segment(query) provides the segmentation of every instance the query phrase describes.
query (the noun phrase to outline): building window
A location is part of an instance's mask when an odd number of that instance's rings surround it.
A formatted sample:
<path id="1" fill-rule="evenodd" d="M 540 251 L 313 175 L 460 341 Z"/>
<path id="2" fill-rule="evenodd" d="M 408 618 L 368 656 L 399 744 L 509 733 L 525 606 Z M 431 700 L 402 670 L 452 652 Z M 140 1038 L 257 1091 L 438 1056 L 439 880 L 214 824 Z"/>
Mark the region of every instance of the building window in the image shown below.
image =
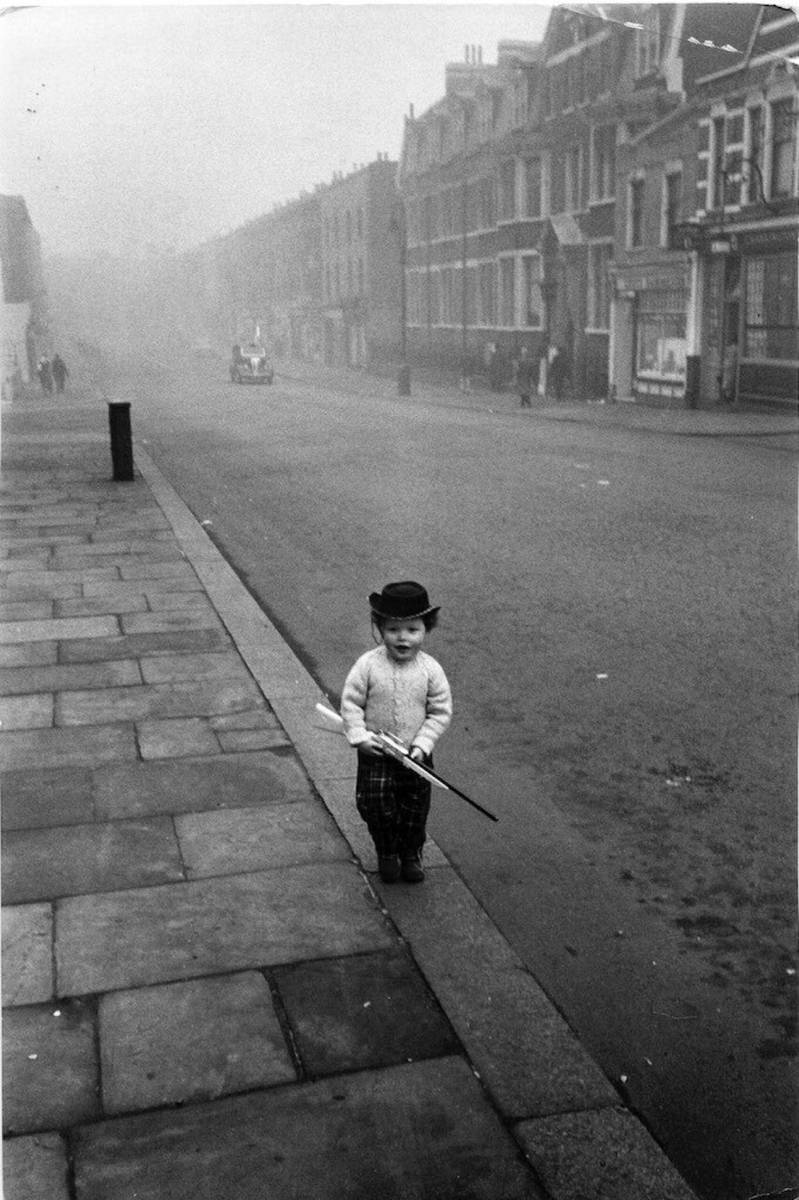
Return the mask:
<path id="1" fill-rule="evenodd" d="M 751 359 L 796 362 L 799 358 L 799 320 L 797 312 L 797 261 L 795 252 L 750 258 L 746 260 L 746 293 L 744 344 L 743 357 Z"/>
<path id="2" fill-rule="evenodd" d="M 541 260 L 539 255 L 531 255 L 522 257 L 523 296 L 522 323 L 525 327 L 536 328 L 542 328 L 543 299 L 541 285 L 542 277 Z"/>
<path id="3" fill-rule="evenodd" d="M 529 218 L 536 218 L 541 216 L 542 210 L 542 166 L 540 158 L 533 158 L 525 161 L 524 168 L 525 190 L 525 216 Z"/>
<path id="4" fill-rule="evenodd" d="M 512 93 L 512 99 L 513 107 L 512 116 L 513 126 L 518 127 L 524 125 L 527 119 L 528 111 L 528 80 L 523 76 L 514 81 Z"/>
<path id="5" fill-rule="evenodd" d="M 681 291 L 640 292 L 636 336 L 636 373 L 640 376 L 678 381 L 685 378 L 687 296 Z"/>
<path id="6" fill-rule="evenodd" d="M 564 197 L 565 211 L 574 212 L 581 208 L 581 173 L 582 158 L 581 147 L 570 147 L 565 156 L 564 187 Z"/>
<path id="7" fill-rule="evenodd" d="M 642 78 L 656 71 L 660 57 L 660 40 L 659 17 L 657 7 L 653 6 L 644 17 L 643 28 L 636 30 L 636 78 Z"/>
<path id="8" fill-rule="evenodd" d="M 676 236 L 676 227 L 680 220 L 681 215 L 682 173 L 676 171 L 665 174 L 664 181 L 662 239 L 662 245 L 667 248 L 672 249 L 678 248 Z"/>
<path id="9" fill-rule="evenodd" d="M 515 160 L 511 159 L 501 162 L 499 172 L 499 188 L 500 196 L 499 201 L 500 209 L 499 214 L 500 220 L 513 220 L 516 214 L 515 193 Z"/>
<path id="10" fill-rule="evenodd" d="M 596 127 L 593 132 L 593 157 L 591 195 L 593 200 L 598 201 L 614 198 L 615 193 L 615 157 L 616 129 L 613 125 Z"/>
<path id="11" fill-rule="evenodd" d="M 488 229 L 493 227 L 495 223 L 495 182 L 493 176 L 488 176 L 479 181 L 479 228 Z"/>
<path id="12" fill-rule="evenodd" d="M 551 214 L 558 214 L 565 211 L 565 160 L 562 155 L 553 153 L 550 159 L 550 178 L 549 205 Z"/>
<path id="13" fill-rule="evenodd" d="M 643 246 L 644 218 L 644 179 L 635 179 L 630 182 L 629 191 L 628 238 L 628 245 L 631 249 Z"/>
<path id="14" fill-rule="evenodd" d="M 762 192 L 764 164 L 764 110 L 762 105 L 748 109 L 748 148 L 749 168 L 747 172 L 747 200 L 750 205 L 763 199 Z"/>
<path id="15" fill-rule="evenodd" d="M 793 190 L 794 162 L 796 135 L 796 118 L 793 111 L 793 98 L 788 98 L 771 105 L 772 128 L 771 145 L 771 197 L 792 196 Z"/>
<path id="16" fill-rule="evenodd" d="M 494 326 L 496 319 L 496 304 L 495 300 L 496 278 L 496 268 L 493 262 L 479 264 L 478 272 L 478 288 L 479 322 L 485 326 Z"/>
<path id="17" fill-rule="evenodd" d="M 515 260 L 511 258 L 501 258 L 499 262 L 500 305 L 499 324 L 506 327 L 512 327 L 515 323 Z"/>
<path id="18" fill-rule="evenodd" d="M 610 281 L 609 268 L 613 250 L 612 243 L 597 243 L 590 245 L 588 265 L 588 326 L 594 330 L 608 331 L 610 327 Z"/>

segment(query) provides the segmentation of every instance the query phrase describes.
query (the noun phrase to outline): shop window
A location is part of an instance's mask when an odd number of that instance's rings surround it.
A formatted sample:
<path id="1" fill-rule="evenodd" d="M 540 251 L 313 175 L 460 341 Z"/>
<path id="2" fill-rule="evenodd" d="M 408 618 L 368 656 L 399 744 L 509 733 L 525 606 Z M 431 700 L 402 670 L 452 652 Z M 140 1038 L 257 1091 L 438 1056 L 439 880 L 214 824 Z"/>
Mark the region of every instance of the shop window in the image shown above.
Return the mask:
<path id="1" fill-rule="evenodd" d="M 610 282 L 609 269 L 613 250 L 612 243 L 597 243 L 591 245 L 589 249 L 588 274 L 588 327 L 595 330 L 610 330 Z"/>
<path id="2" fill-rule="evenodd" d="M 637 319 L 636 342 L 636 374 L 644 377 L 676 381 L 684 380 L 686 360 L 686 321 L 687 297 L 679 291 L 666 292 L 641 293 Z"/>
<path id="3" fill-rule="evenodd" d="M 743 357 L 762 360 L 799 361 L 799 334 L 797 310 L 797 260 L 794 252 L 747 259 L 746 264 L 745 327 Z"/>
<path id="4" fill-rule="evenodd" d="M 771 173 L 771 195 L 774 198 L 793 195 L 794 160 L 796 135 L 796 117 L 793 111 L 793 99 L 789 98 L 772 104 Z"/>

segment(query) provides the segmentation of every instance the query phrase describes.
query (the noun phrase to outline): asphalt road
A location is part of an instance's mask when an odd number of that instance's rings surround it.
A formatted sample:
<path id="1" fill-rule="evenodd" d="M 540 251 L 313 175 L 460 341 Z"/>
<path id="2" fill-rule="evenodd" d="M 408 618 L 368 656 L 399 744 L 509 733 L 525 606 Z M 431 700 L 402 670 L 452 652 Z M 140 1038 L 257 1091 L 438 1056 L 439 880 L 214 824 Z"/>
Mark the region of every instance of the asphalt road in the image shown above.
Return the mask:
<path id="1" fill-rule="evenodd" d="M 795 690 L 794 594 L 796 461 L 780 439 L 685 438 L 574 422 L 554 422 L 499 397 L 495 410 L 370 395 L 368 388 L 322 388 L 279 377 L 274 388 L 232 387 L 217 364 L 172 377 L 130 376 L 116 388 L 134 397 L 134 432 L 335 701 L 354 657 L 371 644 L 366 595 L 391 579 L 418 578 L 444 609 L 428 648 L 442 661 L 453 685 L 457 718 L 436 754 L 439 771 L 501 816 L 496 826 L 449 796 L 437 797 L 429 830 L 573 1027 L 704 1200 L 740 1200 L 797 1184 L 795 973 Z"/>

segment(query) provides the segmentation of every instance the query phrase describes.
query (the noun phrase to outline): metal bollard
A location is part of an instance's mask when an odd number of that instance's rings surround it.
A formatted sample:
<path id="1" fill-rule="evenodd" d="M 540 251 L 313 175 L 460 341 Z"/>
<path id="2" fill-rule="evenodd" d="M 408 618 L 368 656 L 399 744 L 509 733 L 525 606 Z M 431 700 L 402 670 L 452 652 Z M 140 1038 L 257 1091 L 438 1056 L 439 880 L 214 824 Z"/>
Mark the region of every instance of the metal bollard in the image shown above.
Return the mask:
<path id="1" fill-rule="evenodd" d="M 134 475 L 130 414 L 130 402 L 109 402 L 109 423 L 114 481 L 133 481 Z"/>

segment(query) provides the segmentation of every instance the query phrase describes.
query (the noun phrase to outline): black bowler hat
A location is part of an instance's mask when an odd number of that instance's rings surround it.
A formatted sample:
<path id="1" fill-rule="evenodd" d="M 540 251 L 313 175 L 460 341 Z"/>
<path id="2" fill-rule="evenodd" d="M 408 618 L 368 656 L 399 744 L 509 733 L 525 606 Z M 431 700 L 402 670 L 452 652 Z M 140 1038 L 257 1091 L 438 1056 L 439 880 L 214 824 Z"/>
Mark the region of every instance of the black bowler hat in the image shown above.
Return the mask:
<path id="1" fill-rule="evenodd" d="M 370 594 L 369 599 L 370 608 L 374 614 L 383 618 L 409 619 L 427 616 L 439 611 L 440 606 L 431 607 L 427 592 L 421 585 L 413 581 L 401 581 L 387 584 L 380 593 L 375 592 Z"/>

